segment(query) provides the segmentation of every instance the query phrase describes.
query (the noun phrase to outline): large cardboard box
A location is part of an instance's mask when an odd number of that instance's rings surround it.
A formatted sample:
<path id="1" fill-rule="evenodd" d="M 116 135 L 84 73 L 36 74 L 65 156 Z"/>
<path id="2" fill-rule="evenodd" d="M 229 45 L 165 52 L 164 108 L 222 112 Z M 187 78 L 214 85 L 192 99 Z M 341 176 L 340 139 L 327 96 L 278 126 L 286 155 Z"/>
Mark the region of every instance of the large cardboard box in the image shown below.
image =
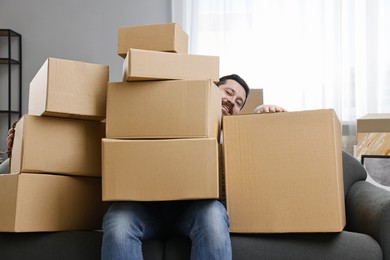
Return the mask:
<path id="1" fill-rule="evenodd" d="M 214 81 L 219 81 L 219 57 L 215 56 L 195 55 L 163 52 L 135 49 L 129 49 L 123 64 L 123 81 L 139 81 L 150 80 L 173 79 L 210 79 Z"/>
<path id="2" fill-rule="evenodd" d="M 188 53 L 188 35 L 184 32 L 180 26 L 174 23 L 168 24 L 154 24 L 138 26 L 130 26 L 118 28 L 118 55 L 125 57 L 130 48 L 158 51 L 169 52 Z"/>
<path id="3" fill-rule="evenodd" d="M 217 86 L 210 80 L 174 80 L 170 81 L 124 82 L 109 83 L 108 87 L 107 104 L 106 129 L 106 136 L 109 138 L 178 138 L 211 137 L 218 138 L 220 130 L 221 112 L 221 93 Z"/>
<path id="4" fill-rule="evenodd" d="M 28 114 L 33 115 L 86 119 L 91 120 L 100 121 L 105 118 L 106 95 L 106 89 L 109 77 L 109 69 L 107 65 L 94 64 L 77 61 L 68 60 L 53 58 L 48 58 L 30 83 L 29 101 Z"/>
<path id="5" fill-rule="evenodd" d="M 239 114 L 252 114 L 256 107 L 257 107 L 263 104 L 263 89 L 251 89 L 248 96 L 244 106 L 240 112 Z"/>
<path id="6" fill-rule="evenodd" d="M 0 232 L 33 232 L 54 231 L 77 230 L 92 230 L 101 229 L 101 224 L 103 215 L 107 206 L 101 199 L 101 178 L 79 177 L 64 176 L 44 174 L 20 173 L 22 174 L 12 174 L 0 175 Z"/>
<path id="7" fill-rule="evenodd" d="M 176 139 L 154 140 L 131 140 L 103 139 L 103 172 L 102 176 L 103 190 L 103 201 L 158 201 L 219 198 L 218 145 L 214 138 L 202 138 L 200 139 Z"/>
<path id="8" fill-rule="evenodd" d="M 227 207 L 230 218 L 230 224 L 231 232 L 254 233 L 313 232 L 335 232 L 342 231 L 345 225 L 345 213 L 342 166 L 341 132 L 340 123 L 334 111 L 330 110 L 320 110 L 271 114 L 260 114 L 229 116 L 223 118 L 225 172 L 226 178 Z"/>
<path id="9" fill-rule="evenodd" d="M 71 175 L 101 177 L 101 140 L 105 135 L 105 125 L 99 122 L 71 119 L 25 115 L 16 125 L 14 143 L 12 151 L 11 165 L 10 169 L 11 173 L 29 172 L 42 173 L 51 173 Z"/>
<path id="10" fill-rule="evenodd" d="M 390 114 L 380 113 L 376 114 L 368 114 L 362 117 L 357 120 L 357 145 L 356 156 L 360 159 L 362 155 L 390 155 Z"/>

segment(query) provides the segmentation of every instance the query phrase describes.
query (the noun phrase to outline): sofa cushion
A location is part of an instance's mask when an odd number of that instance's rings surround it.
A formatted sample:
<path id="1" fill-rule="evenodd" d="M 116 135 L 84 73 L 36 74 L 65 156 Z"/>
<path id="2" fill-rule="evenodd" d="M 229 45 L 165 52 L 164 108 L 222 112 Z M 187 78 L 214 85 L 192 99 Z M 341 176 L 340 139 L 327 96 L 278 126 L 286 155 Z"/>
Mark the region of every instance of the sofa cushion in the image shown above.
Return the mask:
<path id="1" fill-rule="evenodd" d="M 374 239 L 367 235 L 344 231 L 340 233 L 333 233 L 291 234 L 264 234 L 260 235 L 234 234 L 231 235 L 233 256 L 233 260 L 274 259 L 298 260 L 307 259 L 336 259 L 351 260 L 382 259 L 382 252 L 380 247 Z M 176 237 L 171 239 L 166 242 L 166 259 L 173 260 L 181 260 L 190 259 L 190 252 L 191 244 L 190 240 Z"/>
<path id="2" fill-rule="evenodd" d="M 351 260 L 382 259 L 382 252 L 378 243 L 370 236 L 358 233 L 344 231 L 340 233 L 325 233 L 321 234 L 317 233 L 309 234 L 280 234 L 258 235 L 232 235 L 233 259 L 247 260 L 254 259 L 286 259 L 290 260 L 299 259 L 336 259 Z"/>
<path id="3" fill-rule="evenodd" d="M 101 254 L 102 232 L 98 231 L 65 231 L 63 232 L 22 233 L 4 233 L 0 232 L 0 260 L 50 260 L 54 259 L 59 260 L 94 260 L 101 259 Z M 148 240 L 143 243 L 143 253 L 145 259 L 162 260 L 164 255 L 163 242 L 158 240 Z"/>

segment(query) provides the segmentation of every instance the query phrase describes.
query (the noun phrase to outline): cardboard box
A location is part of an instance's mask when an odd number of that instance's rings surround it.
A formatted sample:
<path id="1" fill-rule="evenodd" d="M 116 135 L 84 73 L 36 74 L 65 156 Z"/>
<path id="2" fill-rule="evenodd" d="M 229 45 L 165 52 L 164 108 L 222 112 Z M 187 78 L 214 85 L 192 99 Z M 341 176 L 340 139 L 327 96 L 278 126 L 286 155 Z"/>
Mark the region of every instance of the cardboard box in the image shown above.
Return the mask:
<path id="1" fill-rule="evenodd" d="M 109 83 L 108 87 L 107 104 L 106 133 L 106 137 L 111 138 L 180 138 L 211 137 L 218 138 L 220 130 L 221 112 L 221 93 L 217 86 L 210 80 L 175 80 L 171 81 L 126 82 Z"/>
<path id="2" fill-rule="evenodd" d="M 378 113 L 380 114 L 369 114 L 362 117 L 357 120 L 357 146 L 356 155 L 359 160 L 362 155 L 390 155 L 390 114 Z"/>
<path id="3" fill-rule="evenodd" d="M 131 140 L 103 139 L 103 172 L 102 176 L 103 190 L 103 201 L 158 201 L 219 198 L 218 146 L 216 140 L 211 138 L 202 138 L 200 139 L 176 139 L 154 140 Z"/>
<path id="4" fill-rule="evenodd" d="M 49 117 L 44 117 L 25 115 L 16 125 L 14 142 L 12 151 L 11 166 L 11 173 L 29 172 L 42 173 L 51 173 L 71 175 L 101 177 L 101 140 L 105 135 L 104 131 L 105 127 L 104 123 L 90 121 Z"/>
<path id="5" fill-rule="evenodd" d="M 54 231 L 77 230 L 94 230 L 101 229 L 102 218 L 107 207 L 107 205 L 101 201 L 101 178 L 78 177 L 64 176 L 45 174 L 20 173 L 22 174 L 12 174 L 0 175 L 0 232 L 35 232 Z"/>
<path id="6" fill-rule="evenodd" d="M 230 218 L 230 226 L 231 232 L 254 233 L 316 232 L 338 232 L 343 230 L 345 223 L 344 189 L 342 167 L 341 127 L 334 110 L 321 110 L 267 114 L 260 114 L 229 116 L 223 117 L 225 170 L 226 178 L 227 207 Z"/>
<path id="7" fill-rule="evenodd" d="M 85 119 L 99 121 L 105 118 L 106 96 L 106 91 L 109 75 L 109 69 L 107 65 L 94 64 L 76 61 L 52 58 L 48 58 L 30 83 L 29 101 L 28 114 L 33 115 Z"/>
<path id="8" fill-rule="evenodd" d="M 242 109 L 239 114 L 252 114 L 256 107 L 257 107 L 263 104 L 263 89 L 251 89 L 249 93 L 248 97 L 243 108 Z"/>
<path id="9" fill-rule="evenodd" d="M 214 56 L 194 55 L 163 52 L 135 49 L 129 49 L 123 64 L 123 81 L 141 81 L 150 80 L 173 79 L 182 79 L 192 80 L 202 79 L 200 80 L 209 79 L 215 81 L 219 81 L 219 56 Z"/>
<path id="10" fill-rule="evenodd" d="M 118 55 L 124 58 L 130 48 L 149 50 L 157 51 L 181 53 L 188 54 L 188 35 L 183 31 L 181 27 L 174 23 L 168 24 L 155 24 L 139 26 L 118 27 Z"/>

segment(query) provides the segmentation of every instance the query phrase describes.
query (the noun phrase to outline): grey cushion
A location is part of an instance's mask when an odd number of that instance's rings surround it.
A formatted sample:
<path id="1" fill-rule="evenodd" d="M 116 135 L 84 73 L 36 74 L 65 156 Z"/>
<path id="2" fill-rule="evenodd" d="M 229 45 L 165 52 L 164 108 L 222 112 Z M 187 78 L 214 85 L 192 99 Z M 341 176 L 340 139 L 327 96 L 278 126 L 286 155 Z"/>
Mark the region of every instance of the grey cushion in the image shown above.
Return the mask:
<path id="1" fill-rule="evenodd" d="M 79 260 L 100 259 L 101 236 L 101 232 L 83 231 L 69 231 L 65 232 L 32 233 L 0 233 L 0 260 L 50 260 L 55 259 L 62 260 L 68 259 Z"/>
<path id="2" fill-rule="evenodd" d="M 63 232 L 51 232 L 29 233 L 4 233 L 0 232 L 0 260 L 70 260 L 96 260 L 101 259 L 101 252 L 102 232 L 98 231 L 67 231 Z M 163 241 L 155 240 L 148 240 L 143 243 L 143 250 L 144 258 L 150 260 L 162 260 L 164 254 Z"/>
<path id="3" fill-rule="evenodd" d="M 363 260 L 372 259 L 382 259 L 382 252 L 380 247 L 374 239 L 367 235 L 344 231 L 340 233 L 308 234 L 280 234 L 258 235 L 232 235 L 233 259 L 241 260 L 264 259 L 284 259 L 288 260 L 317 259 Z"/>
<path id="4" fill-rule="evenodd" d="M 260 235 L 236 234 L 231 235 L 233 255 L 233 260 L 274 259 L 298 260 L 307 259 L 321 259 L 360 260 L 369 260 L 383 259 L 381 249 L 377 242 L 370 236 L 358 233 L 344 231 L 340 233 L 326 233 L 296 234 L 264 234 Z M 166 242 L 166 259 L 173 260 L 181 260 L 190 259 L 190 255 L 191 241 L 187 239 L 177 237 L 171 239 Z"/>

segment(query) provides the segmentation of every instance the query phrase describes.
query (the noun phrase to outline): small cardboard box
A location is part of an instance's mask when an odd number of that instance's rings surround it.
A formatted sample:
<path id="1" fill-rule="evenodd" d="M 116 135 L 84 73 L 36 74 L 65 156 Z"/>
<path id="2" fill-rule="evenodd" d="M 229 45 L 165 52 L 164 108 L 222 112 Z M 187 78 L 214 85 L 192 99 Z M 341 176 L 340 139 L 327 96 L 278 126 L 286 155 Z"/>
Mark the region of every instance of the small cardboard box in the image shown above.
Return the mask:
<path id="1" fill-rule="evenodd" d="M 168 24 L 155 24 L 138 26 L 118 27 L 118 55 L 124 58 L 130 48 L 149 50 L 157 51 L 181 53 L 188 54 L 188 35 L 183 31 L 181 27 L 174 23 Z"/>
<path id="2" fill-rule="evenodd" d="M 0 175 L 0 232 L 37 232 L 54 231 L 77 230 L 96 230 L 101 229 L 102 218 L 107 207 L 101 200 L 101 179 L 99 178 L 65 176 L 45 174 L 22 173 L 20 174 L 12 174 Z"/>
<path id="3" fill-rule="evenodd" d="M 256 107 L 257 107 L 263 104 L 263 89 L 251 89 L 249 93 L 248 97 L 243 108 L 242 109 L 239 114 L 252 114 Z"/>
<path id="4" fill-rule="evenodd" d="M 107 86 L 109 75 L 109 69 L 107 65 L 94 64 L 76 61 L 53 58 L 48 58 L 30 83 L 29 101 L 28 114 L 33 115 L 85 119 L 90 120 L 101 121 L 105 116 L 106 98 Z"/>
<path id="5" fill-rule="evenodd" d="M 215 81 L 219 80 L 219 56 L 209 56 L 173 53 L 134 49 L 129 49 L 123 64 L 123 81 L 141 81 L 150 80 L 173 79 L 182 79 L 193 80 L 202 79 L 200 80 L 209 79 Z"/>
<path id="6" fill-rule="evenodd" d="M 360 159 L 362 155 L 390 155 L 390 114 L 378 113 L 380 114 L 368 114 L 362 117 L 357 120 L 357 145 L 356 156 Z"/>
<path id="7" fill-rule="evenodd" d="M 131 140 L 103 139 L 103 170 L 102 177 L 104 201 L 158 201 L 219 198 L 218 145 L 214 138 L 203 138 L 201 139 L 176 139 L 154 140 Z"/>
<path id="8" fill-rule="evenodd" d="M 337 232 L 342 231 L 345 225 L 345 213 L 342 164 L 341 133 L 340 123 L 334 111 L 330 109 L 270 114 L 260 114 L 229 116 L 223 117 L 224 153 L 227 201 L 231 232 L 254 233 L 316 232 Z"/>
<path id="9" fill-rule="evenodd" d="M 101 140 L 105 135 L 105 125 L 99 122 L 71 119 L 25 115 L 16 125 L 14 143 L 12 151 L 11 165 L 10 169 L 11 173 L 29 172 L 42 173 L 53 173 L 69 175 L 101 177 Z"/>
<path id="10" fill-rule="evenodd" d="M 106 137 L 111 138 L 190 138 L 211 137 L 218 138 L 220 130 L 221 112 L 221 96 L 220 91 L 216 85 L 210 80 L 174 80 L 170 81 L 124 82 L 109 83 L 108 87 L 107 104 L 106 129 Z"/>

